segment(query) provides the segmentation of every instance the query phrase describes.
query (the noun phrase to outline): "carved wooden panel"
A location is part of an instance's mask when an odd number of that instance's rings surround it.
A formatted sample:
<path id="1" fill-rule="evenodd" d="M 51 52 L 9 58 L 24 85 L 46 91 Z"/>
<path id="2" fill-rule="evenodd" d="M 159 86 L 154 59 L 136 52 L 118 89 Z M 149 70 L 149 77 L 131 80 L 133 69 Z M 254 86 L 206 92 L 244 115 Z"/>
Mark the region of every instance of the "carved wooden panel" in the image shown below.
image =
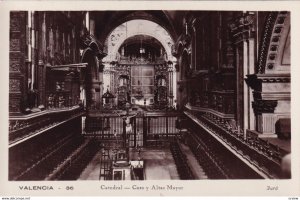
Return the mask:
<path id="1" fill-rule="evenodd" d="M 20 51 L 20 39 L 18 38 L 11 38 L 10 43 L 10 51 Z"/>
<path id="2" fill-rule="evenodd" d="M 11 57 L 9 67 L 9 71 L 12 72 L 20 72 L 20 59 L 22 58 L 18 57 L 12 57 L 12 54 Z"/>
<path id="3" fill-rule="evenodd" d="M 26 11 L 14 11 L 10 13 L 10 42 L 9 51 L 10 49 L 9 58 L 9 73 L 10 71 L 9 80 L 9 110 L 11 114 L 20 114 L 22 107 L 21 103 L 26 99 L 26 92 L 24 91 L 26 83 L 25 57 L 26 41 Z"/>
<path id="4" fill-rule="evenodd" d="M 19 17 L 19 13 L 15 12 L 11 12 L 10 15 L 10 31 L 16 31 L 20 30 L 20 24 Z"/>
<path id="5" fill-rule="evenodd" d="M 20 90 L 20 80 L 16 79 L 10 79 L 9 82 L 9 88 L 10 92 L 19 92 Z"/>
<path id="6" fill-rule="evenodd" d="M 20 94 L 10 94 L 9 97 L 9 112 L 12 113 L 19 113 L 21 109 L 20 108 Z"/>

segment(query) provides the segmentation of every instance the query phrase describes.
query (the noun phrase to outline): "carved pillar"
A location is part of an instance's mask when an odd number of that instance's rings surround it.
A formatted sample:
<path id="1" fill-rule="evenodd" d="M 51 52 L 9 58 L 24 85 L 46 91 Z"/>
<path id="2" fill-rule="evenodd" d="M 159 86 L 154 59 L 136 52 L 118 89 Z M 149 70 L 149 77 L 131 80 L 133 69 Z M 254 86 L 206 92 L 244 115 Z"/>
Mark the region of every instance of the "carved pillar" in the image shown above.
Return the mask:
<path id="1" fill-rule="evenodd" d="M 173 84 L 174 88 L 173 86 L 174 94 L 173 94 L 174 96 L 174 105 L 176 109 L 177 109 L 179 94 L 180 96 L 179 91 L 179 85 L 177 81 L 180 80 L 179 77 L 179 66 L 178 61 L 174 62 L 173 63 L 174 68 L 173 79 L 174 77 L 173 81 Z"/>
<path id="2" fill-rule="evenodd" d="M 37 81 L 38 89 L 39 93 L 37 94 L 39 95 L 38 100 L 38 106 L 44 106 L 45 104 L 46 99 L 45 95 L 46 91 L 45 93 L 46 86 L 45 88 L 46 80 L 46 66 L 43 62 L 42 60 L 39 60 L 37 72 L 38 73 L 38 77 Z"/>
<path id="3" fill-rule="evenodd" d="M 9 57 L 10 55 L 9 62 L 9 111 L 10 115 L 20 115 L 25 107 L 27 94 L 26 90 L 27 88 L 27 81 L 25 76 L 26 72 L 25 58 L 26 38 L 26 12 L 12 11 L 14 12 L 10 12 L 10 36 Z"/>
<path id="4" fill-rule="evenodd" d="M 235 49 L 236 79 L 236 120 L 238 125 L 244 132 L 246 135 L 246 130 L 253 128 L 254 124 L 254 114 L 251 108 L 251 94 L 252 90 L 248 85 L 244 83 L 244 78 L 245 80 L 247 74 L 249 74 L 254 71 L 254 33 L 254 24 L 255 14 L 251 12 L 245 12 L 239 17 L 235 19 L 235 22 L 230 25 L 232 35 Z"/>
<path id="5" fill-rule="evenodd" d="M 173 104 L 173 100 L 174 96 L 173 91 L 173 64 L 170 60 L 168 63 L 168 88 L 169 104 L 167 105 L 172 106 Z"/>

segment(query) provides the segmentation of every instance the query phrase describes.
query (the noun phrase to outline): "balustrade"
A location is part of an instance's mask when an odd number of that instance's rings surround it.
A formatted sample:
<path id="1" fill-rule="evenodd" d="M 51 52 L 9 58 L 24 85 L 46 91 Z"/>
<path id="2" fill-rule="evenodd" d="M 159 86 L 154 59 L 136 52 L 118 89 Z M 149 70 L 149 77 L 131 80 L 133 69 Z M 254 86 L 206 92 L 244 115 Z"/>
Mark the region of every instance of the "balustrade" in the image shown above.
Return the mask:
<path id="1" fill-rule="evenodd" d="M 213 134 L 214 134 L 222 140 L 239 154 L 240 154 L 251 162 L 260 167 L 261 171 L 262 170 L 271 177 L 280 177 L 280 167 L 281 157 L 284 155 L 282 151 L 280 153 L 279 148 L 266 142 L 259 138 L 248 134 L 247 134 L 246 138 L 242 130 L 238 131 L 227 122 L 229 121 L 223 121 L 218 117 L 208 113 L 202 114 L 195 112 L 194 111 L 193 115 L 201 125 L 209 130 Z M 197 124 L 198 129 L 201 128 Z"/>
<path id="2" fill-rule="evenodd" d="M 227 114 L 233 114 L 234 112 L 234 102 L 235 102 L 234 98 L 233 91 L 215 91 L 209 92 L 207 91 L 200 95 L 196 93 L 191 95 L 194 96 L 193 100 L 191 103 L 192 106 L 211 109 L 220 113 Z"/>
<path id="3" fill-rule="evenodd" d="M 12 144 L 17 141 L 28 136 L 56 126 L 68 120 L 69 120 L 73 119 L 82 115 L 83 113 L 81 108 L 77 106 L 73 108 L 64 110 L 53 110 L 51 111 L 47 110 L 37 113 L 25 116 L 16 117 L 14 118 L 10 118 L 9 123 L 9 140 L 10 144 Z"/>

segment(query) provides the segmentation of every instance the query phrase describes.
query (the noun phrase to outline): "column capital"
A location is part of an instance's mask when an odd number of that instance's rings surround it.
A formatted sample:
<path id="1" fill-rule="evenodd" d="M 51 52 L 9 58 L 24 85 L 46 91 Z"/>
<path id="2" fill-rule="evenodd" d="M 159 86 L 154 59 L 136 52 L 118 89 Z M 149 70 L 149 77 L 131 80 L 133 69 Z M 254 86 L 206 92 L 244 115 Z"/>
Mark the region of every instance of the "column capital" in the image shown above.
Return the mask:
<path id="1" fill-rule="evenodd" d="M 270 113 L 274 113 L 274 111 L 278 103 L 278 101 L 276 100 L 254 100 L 256 101 L 252 102 L 252 106 L 254 110 L 255 114 Z"/>

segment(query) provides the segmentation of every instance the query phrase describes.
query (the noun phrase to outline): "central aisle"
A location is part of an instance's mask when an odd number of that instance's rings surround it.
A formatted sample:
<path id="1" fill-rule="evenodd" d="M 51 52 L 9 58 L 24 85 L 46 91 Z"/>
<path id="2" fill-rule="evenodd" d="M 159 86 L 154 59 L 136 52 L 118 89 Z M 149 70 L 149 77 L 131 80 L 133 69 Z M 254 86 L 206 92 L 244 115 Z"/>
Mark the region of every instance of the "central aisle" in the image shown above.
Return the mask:
<path id="1" fill-rule="evenodd" d="M 145 162 L 145 180 L 166 180 L 179 179 L 179 177 L 174 160 L 171 153 L 169 149 L 141 149 L 141 157 Z M 99 151 L 94 157 L 81 174 L 78 180 L 99 180 L 100 166 L 100 161 L 101 151 Z M 138 157 L 138 153 L 134 150 L 130 150 L 130 158 L 135 161 Z"/>

